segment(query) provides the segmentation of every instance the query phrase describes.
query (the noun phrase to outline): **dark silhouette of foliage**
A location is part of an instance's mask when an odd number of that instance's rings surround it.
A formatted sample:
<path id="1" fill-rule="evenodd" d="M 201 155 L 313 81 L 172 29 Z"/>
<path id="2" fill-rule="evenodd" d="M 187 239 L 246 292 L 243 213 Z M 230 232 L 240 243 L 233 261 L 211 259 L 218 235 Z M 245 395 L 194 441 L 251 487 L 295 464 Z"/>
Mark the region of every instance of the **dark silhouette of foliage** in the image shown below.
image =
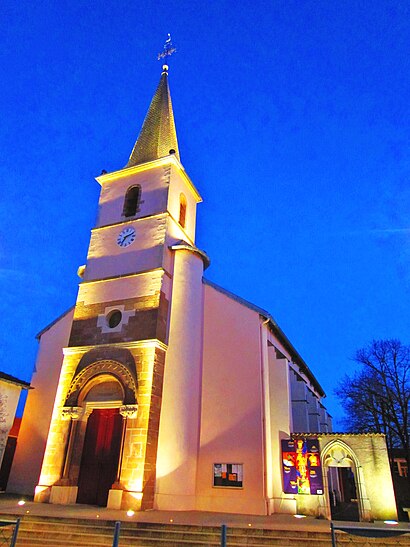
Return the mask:
<path id="1" fill-rule="evenodd" d="M 346 375 L 339 384 L 335 392 L 340 400 L 347 417 L 345 423 L 347 430 L 358 432 L 370 432 L 385 433 L 387 446 L 390 453 L 393 448 L 400 448 L 405 451 L 408 468 L 410 469 L 410 442 L 409 419 L 410 383 L 410 347 L 404 345 L 398 340 L 375 340 L 364 348 L 358 350 L 353 359 L 362 367 L 352 376 Z"/>

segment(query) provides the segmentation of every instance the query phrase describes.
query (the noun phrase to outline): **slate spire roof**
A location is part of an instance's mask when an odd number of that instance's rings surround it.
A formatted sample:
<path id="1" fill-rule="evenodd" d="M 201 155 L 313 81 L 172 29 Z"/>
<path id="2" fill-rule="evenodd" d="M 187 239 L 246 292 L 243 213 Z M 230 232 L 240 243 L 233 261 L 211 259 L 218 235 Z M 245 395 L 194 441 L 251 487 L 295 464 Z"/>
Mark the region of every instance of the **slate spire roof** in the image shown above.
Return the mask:
<path id="1" fill-rule="evenodd" d="M 168 66 L 164 65 L 159 84 L 153 97 L 141 130 L 133 149 L 126 167 L 134 166 L 143 163 L 155 160 L 173 153 L 179 159 L 179 152 L 171 99 L 168 82 Z"/>

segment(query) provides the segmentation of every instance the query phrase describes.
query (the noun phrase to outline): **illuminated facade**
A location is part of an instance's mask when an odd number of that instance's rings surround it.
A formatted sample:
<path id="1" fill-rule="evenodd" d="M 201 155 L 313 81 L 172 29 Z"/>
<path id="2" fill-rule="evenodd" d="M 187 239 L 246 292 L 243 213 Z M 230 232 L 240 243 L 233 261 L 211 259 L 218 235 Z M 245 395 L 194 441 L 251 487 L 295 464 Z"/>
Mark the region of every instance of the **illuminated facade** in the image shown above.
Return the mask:
<path id="1" fill-rule="evenodd" d="M 330 502 L 326 474 L 322 494 L 283 493 L 281 441 L 297 431 L 316 435 L 322 451 L 322 469 L 339 466 L 351 468 L 362 496 L 360 519 L 395 516 L 391 486 L 386 478 L 387 459 L 382 440 L 377 441 L 379 464 L 373 468 L 375 478 L 383 476 L 384 510 L 373 504 L 364 485 L 359 445 L 331 434 L 331 419 L 321 401 L 325 395 L 319 383 L 272 317 L 265 311 L 204 279 L 203 274 L 210 262 L 206 254 L 195 246 L 196 206 L 202 199 L 180 162 L 166 66 L 126 168 L 96 178 L 101 186 L 98 221 L 91 235 L 86 265 L 78 270 L 81 280 L 76 305 L 39 334 L 40 345 L 36 369 L 21 429 L 9 490 L 24 493 L 35 491 L 35 500 L 53 503 L 89 503 L 114 508 L 218 511 L 260 514 L 305 512 L 330 517 Z M 329 480 L 338 487 L 332 472 Z"/>

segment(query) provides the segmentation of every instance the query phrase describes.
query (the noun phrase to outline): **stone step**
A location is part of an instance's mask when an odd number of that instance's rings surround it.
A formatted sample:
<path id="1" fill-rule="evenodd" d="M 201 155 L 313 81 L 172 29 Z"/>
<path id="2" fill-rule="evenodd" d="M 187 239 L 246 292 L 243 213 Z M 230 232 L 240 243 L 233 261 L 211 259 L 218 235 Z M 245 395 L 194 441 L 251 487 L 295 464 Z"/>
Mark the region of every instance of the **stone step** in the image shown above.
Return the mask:
<path id="1" fill-rule="evenodd" d="M 112 546 L 115 525 L 114 521 L 99 520 L 50 518 L 27 515 L 22 518 L 16 547 L 37 547 L 41 545 L 45 547 L 108 547 Z M 152 547 L 156 545 L 165 547 L 189 547 L 220 546 L 220 527 L 134 522 L 121 522 L 120 547 Z M 281 530 L 228 527 L 227 543 L 228 547 L 242 547 L 246 546 L 259 547 L 275 546 L 290 547 L 298 547 L 302 545 L 310 547 L 329 547 L 331 543 L 330 532 L 321 532 L 293 529 Z M 337 545 L 354 545 L 355 547 L 410 546 L 410 536 L 401 536 L 385 539 L 364 538 L 348 535 L 342 532 L 337 532 Z M 16 518 L 12 514 L 9 518 Z"/>

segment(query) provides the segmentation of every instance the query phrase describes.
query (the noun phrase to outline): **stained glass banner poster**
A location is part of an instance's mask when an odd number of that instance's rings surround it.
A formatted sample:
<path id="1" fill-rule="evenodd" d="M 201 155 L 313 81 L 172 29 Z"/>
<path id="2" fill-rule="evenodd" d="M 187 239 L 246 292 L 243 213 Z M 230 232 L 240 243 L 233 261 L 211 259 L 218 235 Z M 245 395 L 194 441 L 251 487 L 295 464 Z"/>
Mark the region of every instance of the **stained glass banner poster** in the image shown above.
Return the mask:
<path id="1" fill-rule="evenodd" d="M 282 451 L 282 463 L 283 489 L 284 493 L 295 494 L 308 494 L 312 495 L 323 494 L 323 479 L 320 458 L 319 444 L 317 438 L 298 438 L 296 439 L 285 439 L 281 441 Z"/>

